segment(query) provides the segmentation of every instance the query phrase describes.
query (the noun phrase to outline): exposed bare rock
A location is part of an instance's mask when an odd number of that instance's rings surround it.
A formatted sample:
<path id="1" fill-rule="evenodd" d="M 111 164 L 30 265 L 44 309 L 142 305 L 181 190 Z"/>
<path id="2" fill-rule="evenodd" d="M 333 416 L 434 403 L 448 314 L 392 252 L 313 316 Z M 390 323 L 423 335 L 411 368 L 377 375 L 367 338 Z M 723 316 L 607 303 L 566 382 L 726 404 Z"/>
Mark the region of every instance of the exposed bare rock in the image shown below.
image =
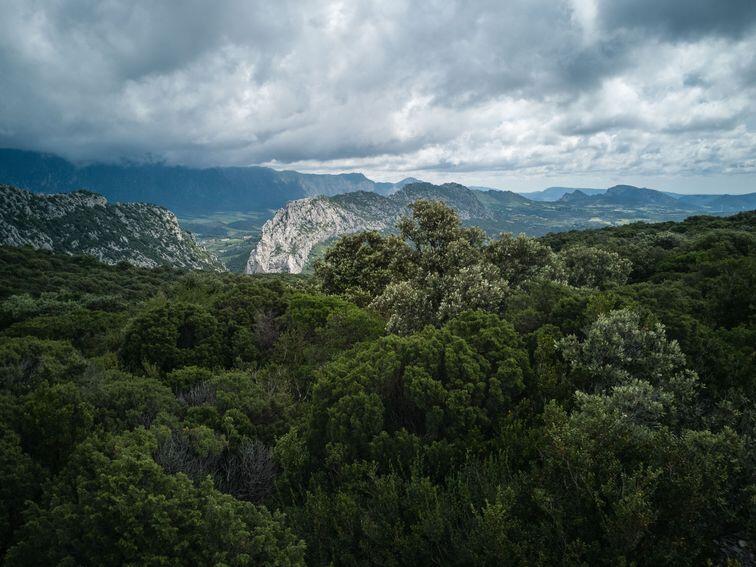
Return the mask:
<path id="1" fill-rule="evenodd" d="M 488 218 L 489 213 L 470 190 L 460 185 L 454 184 L 436 186 L 426 183 L 414 183 L 406 185 L 390 196 L 386 197 L 373 193 L 357 192 L 328 197 L 307 198 L 290 202 L 282 208 L 263 226 L 260 240 L 250 256 L 245 271 L 250 274 L 276 272 L 300 273 L 307 263 L 314 248 L 332 238 L 365 230 L 384 230 L 393 226 L 400 216 L 407 213 L 409 204 L 419 199 L 429 199 L 442 200 L 457 210 L 461 219 Z"/>
<path id="2" fill-rule="evenodd" d="M 113 264 L 124 261 L 143 267 L 155 267 L 161 265 L 219 271 L 224 269 L 221 263 L 194 239 L 192 235 L 181 229 L 175 215 L 162 207 L 140 203 L 110 204 L 100 195 L 86 191 L 50 195 L 36 194 L 7 185 L 0 185 L 0 244 L 10 246 L 26 246 L 75 254 L 91 255 L 106 263 Z"/>
<path id="3" fill-rule="evenodd" d="M 246 268 L 245 273 L 262 273 L 277 272 L 300 273 L 304 267 L 314 246 L 331 238 L 345 234 L 371 229 L 382 230 L 388 228 L 396 219 L 401 207 L 392 205 L 387 209 L 382 207 L 388 199 L 369 193 L 355 193 L 350 195 L 351 199 L 326 198 L 322 197 L 308 198 L 290 202 L 276 213 L 263 227 L 260 241 L 250 256 Z M 365 206 L 365 201 L 377 200 L 375 207 Z M 354 202 L 355 198 L 363 203 L 359 207 Z"/>

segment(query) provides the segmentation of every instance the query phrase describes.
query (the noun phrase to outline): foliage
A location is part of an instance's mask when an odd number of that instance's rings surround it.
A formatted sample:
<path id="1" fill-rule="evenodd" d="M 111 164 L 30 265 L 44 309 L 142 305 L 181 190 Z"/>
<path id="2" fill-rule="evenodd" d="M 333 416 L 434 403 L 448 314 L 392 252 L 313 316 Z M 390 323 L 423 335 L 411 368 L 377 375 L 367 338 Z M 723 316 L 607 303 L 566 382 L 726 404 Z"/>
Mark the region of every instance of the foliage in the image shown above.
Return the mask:
<path id="1" fill-rule="evenodd" d="M 112 565 L 169 563 L 246 565 L 301 564 L 303 549 L 291 532 L 282 526 L 280 516 L 220 493 L 207 481 L 195 487 L 185 475 L 167 475 L 149 454 L 155 441 L 144 431 L 114 439 L 83 444 L 72 458 L 71 464 L 45 496 L 50 506 L 31 505 L 25 512 L 25 522 L 17 541 L 6 556 L 7 565 L 76 564 L 81 562 Z M 150 530 L 144 530 L 146 521 Z"/>
<path id="2" fill-rule="evenodd" d="M 375 462 L 380 470 L 409 467 L 416 459 L 425 461 L 429 470 L 445 471 L 462 461 L 469 452 L 483 451 L 489 438 L 503 427 L 508 412 L 523 389 L 529 370 L 527 354 L 518 347 L 518 339 L 511 327 L 494 316 L 472 313 L 440 330 L 429 327 L 420 333 L 407 338 L 389 337 L 364 347 L 322 368 L 314 387 L 305 440 L 316 469 L 325 466 L 340 468 L 356 461 L 367 460 Z M 481 332 L 476 336 L 469 336 L 471 325 Z M 473 345 L 468 343 L 456 333 L 468 336 Z"/>
<path id="3" fill-rule="evenodd" d="M 518 287 L 527 281 L 541 277 L 553 280 L 564 279 L 561 273 L 562 267 L 556 254 L 547 246 L 537 240 L 521 234 L 517 236 L 507 233 L 502 233 L 497 240 L 490 243 L 486 250 L 486 257 L 493 264 L 498 267 L 503 278 L 507 280 L 511 286 Z"/>
<path id="4" fill-rule="evenodd" d="M 218 322 L 212 314 L 200 306 L 181 303 L 166 303 L 152 308 L 134 319 L 126 330 L 119 355 L 125 367 L 133 371 L 139 371 L 152 365 L 164 373 L 185 365 L 195 365 L 213 367 L 221 364 L 220 352 L 221 338 Z"/>
<path id="5" fill-rule="evenodd" d="M 560 254 L 567 276 L 567 280 L 569 284 L 579 287 L 605 288 L 612 285 L 619 285 L 625 283 L 631 269 L 631 262 L 617 253 L 603 250 L 599 248 L 582 246 L 575 246 L 565 250 Z"/>
<path id="6" fill-rule="evenodd" d="M 387 285 L 393 280 L 401 276 L 406 268 L 407 247 L 400 238 L 393 236 L 385 237 L 375 231 L 344 236 L 327 251 L 323 258 L 315 263 L 315 273 L 322 283 L 324 293 L 343 295 L 356 304 L 364 306 L 373 298 L 381 294 Z"/>
<path id="7" fill-rule="evenodd" d="M 312 278 L 193 273 L 103 266 L 91 260 L 16 249 L 0 249 L 0 559 L 7 565 L 73 564 L 553 565 L 744 565 L 754 561 L 756 345 L 754 214 L 549 235 L 539 240 L 506 234 L 492 240 L 465 225 L 441 203 L 418 202 L 393 236 L 373 232 L 344 237 L 326 254 Z"/>
<path id="8" fill-rule="evenodd" d="M 28 393 L 41 386 L 73 379 L 82 374 L 86 365 L 84 358 L 68 343 L 60 341 L 51 341 L 24 337 L 21 338 L 0 339 L 0 387 L 16 394 Z"/>
<path id="9" fill-rule="evenodd" d="M 530 283 L 544 280 L 579 287 L 603 289 L 625 283 L 632 264 L 617 253 L 594 247 L 576 246 L 557 254 L 547 246 L 532 238 L 504 233 L 497 239 L 488 241 L 480 229 L 463 227 L 454 210 L 439 202 L 419 200 L 410 205 L 411 216 L 401 219 L 397 225 L 399 236 L 383 236 L 374 231 L 344 237 L 333 246 L 316 268 L 316 275 L 324 292 L 340 294 L 362 305 L 368 305 L 386 317 L 388 330 L 402 334 L 414 332 L 429 324 L 440 325 L 464 311 L 478 309 L 503 314 L 511 288 L 524 288 Z"/>

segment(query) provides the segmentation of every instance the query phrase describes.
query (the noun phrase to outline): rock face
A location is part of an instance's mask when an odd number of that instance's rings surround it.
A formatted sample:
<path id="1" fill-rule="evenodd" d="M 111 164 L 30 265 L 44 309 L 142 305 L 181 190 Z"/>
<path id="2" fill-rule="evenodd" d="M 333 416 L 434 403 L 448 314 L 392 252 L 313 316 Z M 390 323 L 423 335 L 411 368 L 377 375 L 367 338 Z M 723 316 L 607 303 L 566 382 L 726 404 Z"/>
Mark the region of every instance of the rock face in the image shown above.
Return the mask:
<path id="1" fill-rule="evenodd" d="M 74 254 L 82 254 L 94 256 L 104 263 L 113 264 L 123 261 L 142 267 L 153 267 L 164 265 L 186 268 L 220 271 L 224 269 L 221 263 L 215 258 L 188 233 L 182 230 L 174 214 L 164 208 L 140 203 L 110 204 L 100 195 L 86 191 L 77 191 L 72 193 L 47 195 L 36 194 L 7 185 L 0 185 L 0 244 L 8 246 L 25 246 Z"/>
<path id="2" fill-rule="evenodd" d="M 469 189 L 457 184 L 436 186 L 426 183 L 414 183 L 403 187 L 387 198 L 375 193 L 357 192 L 328 197 L 307 198 L 290 202 L 276 213 L 263 227 L 260 240 L 250 256 L 245 270 L 247 274 L 279 272 L 301 273 L 307 262 L 314 247 L 338 236 L 365 230 L 384 230 L 393 226 L 400 217 L 408 212 L 408 205 L 419 199 L 433 199 L 443 201 L 456 209 L 462 219 L 487 218 L 490 214 Z"/>
<path id="3" fill-rule="evenodd" d="M 250 256 L 245 270 L 247 274 L 277 272 L 300 273 L 304 267 L 314 246 L 334 237 L 364 230 L 382 230 L 390 227 L 402 208 L 386 199 L 371 193 L 355 193 L 346 198 L 334 198 L 316 197 L 292 201 L 278 211 L 263 227 L 260 241 Z M 374 201 L 374 206 L 370 206 L 370 201 Z"/>

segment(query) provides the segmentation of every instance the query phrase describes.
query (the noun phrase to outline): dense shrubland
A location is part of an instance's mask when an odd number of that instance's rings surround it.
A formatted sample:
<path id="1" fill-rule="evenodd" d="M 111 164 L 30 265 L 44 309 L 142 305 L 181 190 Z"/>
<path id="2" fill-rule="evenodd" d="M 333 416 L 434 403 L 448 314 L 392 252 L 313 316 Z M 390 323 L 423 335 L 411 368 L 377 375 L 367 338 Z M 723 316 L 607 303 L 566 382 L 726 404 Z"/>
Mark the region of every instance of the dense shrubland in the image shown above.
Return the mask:
<path id="1" fill-rule="evenodd" d="M 371 232 L 343 237 L 319 261 L 314 278 L 254 277 L 103 266 L 91 260 L 16 249 L 0 249 L 0 549 L 5 565 L 90 564 L 457 564 L 749 564 L 755 543 L 754 378 L 756 243 L 753 212 L 726 218 L 698 217 L 689 221 L 550 235 L 539 240 L 509 235 L 489 240 L 477 229 L 462 227 L 453 211 L 437 203 L 418 202 L 393 236 Z"/>

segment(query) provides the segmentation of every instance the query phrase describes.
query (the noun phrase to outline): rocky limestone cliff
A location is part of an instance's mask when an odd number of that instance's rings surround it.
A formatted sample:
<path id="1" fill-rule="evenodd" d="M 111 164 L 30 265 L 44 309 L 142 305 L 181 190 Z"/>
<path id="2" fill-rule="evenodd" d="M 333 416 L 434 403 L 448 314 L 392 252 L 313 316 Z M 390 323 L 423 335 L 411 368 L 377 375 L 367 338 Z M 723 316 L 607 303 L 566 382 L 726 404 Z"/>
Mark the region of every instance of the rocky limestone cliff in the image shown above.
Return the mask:
<path id="1" fill-rule="evenodd" d="M 443 201 L 456 209 L 462 219 L 488 218 L 489 213 L 471 191 L 463 186 L 455 184 L 436 186 L 426 183 L 414 183 L 403 187 L 393 195 L 386 197 L 374 193 L 360 192 L 348 193 L 330 197 L 308 198 L 290 202 L 276 213 L 263 227 L 260 240 L 250 256 L 245 270 L 247 274 L 279 272 L 301 273 L 307 262 L 314 247 L 334 237 L 365 230 L 384 230 L 393 226 L 400 217 L 408 212 L 408 205 L 419 199 L 433 199 Z"/>
<path id="2" fill-rule="evenodd" d="M 386 199 L 372 193 L 355 193 L 346 198 L 329 198 L 321 197 L 307 198 L 290 202 L 276 213 L 263 227 L 260 240 L 250 256 L 245 270 L 247 274 L 277 272 L 300 273 L 304 267 L 314 246 L 334 237 L 364 230 L 382 230 L 391 226 L 401 208 L 390 204 L 386 208 Z M 373 206 L 358 204 L 357 199 L 365 202 L 374 201 Z"/>
<path id="3" fill-rule="evenodd" d="M 30 246 L 34 248 L 94 256 L 104 263 L 113 264 L 123 261 L 142 267 L 153 267 L 164 265 L 186 268 L 220 271 L 224 269 L 221 263 L 189 234 L 181 229 L 175 215 L 164 208 L 140 203 L 110 204 L 100 195 L 86 191 L 48 195 L 36 194 L 7 185 L 0 185 L 0 244 L 8 246 Z"/>

